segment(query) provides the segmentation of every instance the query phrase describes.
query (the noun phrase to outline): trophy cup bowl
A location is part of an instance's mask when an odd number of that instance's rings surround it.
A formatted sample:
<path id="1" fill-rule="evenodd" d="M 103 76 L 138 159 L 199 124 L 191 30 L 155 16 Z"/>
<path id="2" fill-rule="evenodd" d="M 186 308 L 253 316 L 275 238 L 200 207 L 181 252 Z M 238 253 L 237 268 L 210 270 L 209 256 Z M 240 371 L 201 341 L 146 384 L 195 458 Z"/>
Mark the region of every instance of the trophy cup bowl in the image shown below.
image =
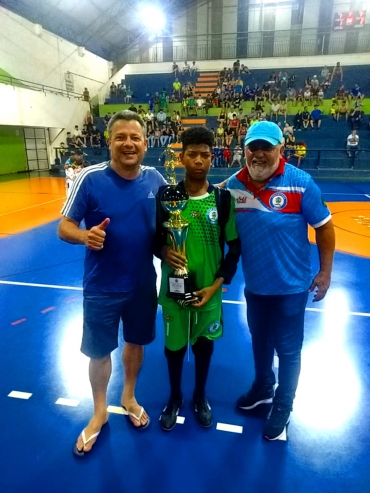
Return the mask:
<path id="1" fill-rule="evenodd" d="M 162 206 L 170 215 L 170 219 L 162 224 L 167 230 L 174 250 L 184 256 L 186 256 L 185 247 L 189 224 L 181 215 L 182 211 L 186 208 L 189 197 L 185 189 L 176 185 L 168 185 L 163 191 L 161 195 L 160 200 Z M 167 296 L 175 300 L 183 306 L 190 304 L 199 299 L 192 294 L 191 280 L 188 271 L 186 267 L 174 270 L 174 272 L 168 275 L 168 285 Z"/>

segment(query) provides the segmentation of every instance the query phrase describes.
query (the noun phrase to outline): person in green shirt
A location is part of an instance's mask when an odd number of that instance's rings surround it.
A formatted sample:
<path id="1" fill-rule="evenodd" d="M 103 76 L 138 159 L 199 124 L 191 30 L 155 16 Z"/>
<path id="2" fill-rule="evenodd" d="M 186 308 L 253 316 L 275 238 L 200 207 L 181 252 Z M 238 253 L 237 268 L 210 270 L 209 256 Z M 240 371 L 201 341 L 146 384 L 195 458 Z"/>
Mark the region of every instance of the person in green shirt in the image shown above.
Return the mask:
<path id="1" fill-rule="evenodd" d="M 183 404 L 183 397 L 181 387 L 183 361 L 189 342 L 192 348 L 195 359 L 195 386 L 193 396 L 193 410 L 200 425 L 206 428 L 212 426 L 213 421 L 211 408 L 205 394 L 205 388 L 215 340 L 221 337 L 223 332 L 222 309 L 222 285 L 230 283 L 236 271 L 240 252 L 240 243 L 236 229 L 234 215 L 234 203 L 230 195 L 210 184 L 207 178 L 211 163 L 214 140 L 212 132 L 204 127 L 193 127 L 184 131 L 181 136 L 182 148 L 179 158 L 181 163 L 185 168 L 185 178 L 177 186 L 185 189 L 189 197 L 186 209 L 182 212 L 182 216 L 189 224 L 185 247 L 186 258 L 172 247 L 167 231 L 162 224 L 168 219 L 168 214 L 161 205 L 161 196 L 165 187 L 160 188 L 157 195 L 157 223 L 154 244 L 154 254 L 162 260 L 162 278 L 159 296 L 159 303 L 162 307 L 165 335 L 165 355 L 167 360 L 171 392 L 169 400 L 160 417 L 160 424 L 163 430 L 172 430 L 176 424 L 178 413 Z M 167 296 L 168 274 L 186 265 L 196 287 L 193 293 L 197 300 L 186 306 Z M 228 246 L 228 253 L 224 255 L 225 242 Z"/>

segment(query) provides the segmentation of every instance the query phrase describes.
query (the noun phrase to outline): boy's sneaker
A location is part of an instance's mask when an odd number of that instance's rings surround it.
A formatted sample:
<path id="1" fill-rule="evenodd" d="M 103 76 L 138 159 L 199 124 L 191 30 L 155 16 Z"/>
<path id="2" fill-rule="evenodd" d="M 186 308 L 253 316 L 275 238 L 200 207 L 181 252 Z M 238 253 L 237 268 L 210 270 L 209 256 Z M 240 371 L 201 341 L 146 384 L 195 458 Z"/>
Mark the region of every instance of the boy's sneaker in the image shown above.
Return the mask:
<path id="1" fill-rule="evenodd" d="M 206 398 L 199 399 L 193 399 L 193 409 L 198 422 L 202 427 L 207 428 L 211 427 L 213 423 L 213 419 L 211 411 L 211 406 Z"/>
<path id="2" fill-rule="evenodd" d="M 259 387 L 254 383 L 251 388 L 247 393 L 242 395 L 237 401 L 237 406 L 241 409 L 245 410 L 249 410 L 253 409 L 259 405 L 264 404 L 269 404 L 273 402 L 274 392 L 273 386 L 269 386 Z"/>
<path id="3" fill-rule="evenodd" d="M 290 410 L 285 409 L 277 406 L 273 406 L 272 410 L 268 419 L 265 425 L 263 433 L 263 437 L 268 440 L 277 440 L 283 435 L 284 431 L 290 420 Z"/>
<path id="4" fill-rule="evenodd" d="M 177 422 L 177 417 L 180 410 L 183 404 L 183 399 L 176 399 L 170 398 L 159 419 L 161 428 L 166 431 L 172 430 L 175 426 Z"/>

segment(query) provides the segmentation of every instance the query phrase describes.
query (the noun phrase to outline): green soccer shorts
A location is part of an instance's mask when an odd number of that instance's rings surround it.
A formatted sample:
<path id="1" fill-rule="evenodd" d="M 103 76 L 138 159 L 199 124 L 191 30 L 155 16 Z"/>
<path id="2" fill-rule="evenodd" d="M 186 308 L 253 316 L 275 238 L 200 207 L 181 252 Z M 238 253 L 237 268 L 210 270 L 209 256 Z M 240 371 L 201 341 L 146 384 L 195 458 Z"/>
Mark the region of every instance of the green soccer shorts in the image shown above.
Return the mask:
<path id="1" fill-rule="evenodd" d="M 178 350 L 186 346 L 189 340 L 191 345 L 194 345 L 197 339 L 202 336 L 212 340 L 220 338 L 223 334 L 222 305 L 207 311 L 201 311 L 191 310 L 177 306 L 172 307 L 162 306 L 162 312 L 165 334 L 165 345 L 169 350 L 174 351 Z"/>

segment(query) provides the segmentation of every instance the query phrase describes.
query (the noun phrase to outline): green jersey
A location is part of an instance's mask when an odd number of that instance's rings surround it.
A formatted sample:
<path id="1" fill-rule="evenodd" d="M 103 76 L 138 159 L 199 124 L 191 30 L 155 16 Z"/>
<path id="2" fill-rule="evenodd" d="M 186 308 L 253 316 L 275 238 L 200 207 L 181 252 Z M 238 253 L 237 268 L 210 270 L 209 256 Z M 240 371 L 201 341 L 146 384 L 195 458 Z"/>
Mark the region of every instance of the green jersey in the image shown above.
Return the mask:
<path id="1" fill-rule="evenodd" d="M 219 240 L 220 234 L 220 227 L 218 223 L 218 214 L 216 203 L 214 190 L 211 192 L 199 197 L 190 197 L 186 209 L 182 212 L 182 216 L 189 224 L 187 237 L 185 247 L 188 264 L 188 270 L 194 280 L 195 285 L 194 289 L 199 290 L 212 285 L 216 278 L 216 274 L 220 267 L 222 259 L 222 253 Z M 163 306 L 178 306 L 176 302 L 166 296 L 167 290 L 167 275 L 173 271 L 166 262 L 162 262 L 162 277 L 159 298 L 159 304 Z M 231 201 L 230 213 L 228 221 L 225 228 L 225 241 L 232 241 L 238 237 L 236 229 L 234 214 L 234 201 Z M 186 307 L 191 310 L 204 311 L 210 310 L 222 303 L 222 289 L 220 288 L 217 292 L 208 302 L 203 308 Z M 168 237 L 168 244 L 172 244 L 171 243 Z"/>

